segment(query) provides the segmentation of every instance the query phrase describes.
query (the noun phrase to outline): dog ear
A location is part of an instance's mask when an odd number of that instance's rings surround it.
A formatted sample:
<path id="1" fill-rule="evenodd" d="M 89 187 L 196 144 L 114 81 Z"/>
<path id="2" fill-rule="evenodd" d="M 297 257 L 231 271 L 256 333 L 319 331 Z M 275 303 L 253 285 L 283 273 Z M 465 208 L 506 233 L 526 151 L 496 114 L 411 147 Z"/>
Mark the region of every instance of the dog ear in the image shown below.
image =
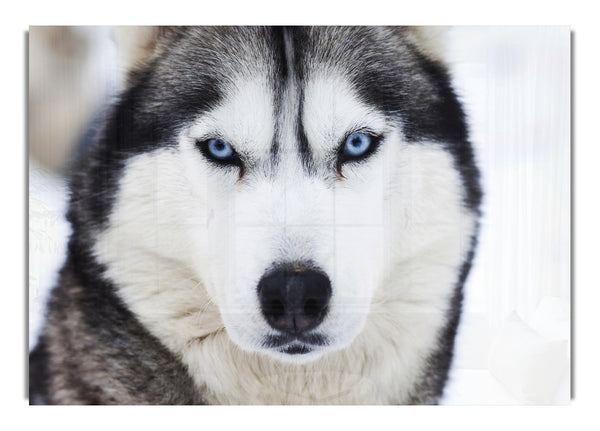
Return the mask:
<path id="1" fill-rule="evenodd" d="M 399 27 L 398 30 L 406 40 L 412 44 L 425 56 L 432 60 L 444 63 L 446 62 L 446 54 L 448 33 L 451 27 L 446 26 L 407 26 L 405 27 Z"/>
<path id="2" fill-rule="evenodd" d="M 160 53 L 165 41 L 176 36 L 180 32 L 178 27 L 156 26 L 120 26 L 115 28 L 114 34 L 119 54 L 119 59 L 122 71 L 127 75 L 141 68 L 148 63 Z"/>

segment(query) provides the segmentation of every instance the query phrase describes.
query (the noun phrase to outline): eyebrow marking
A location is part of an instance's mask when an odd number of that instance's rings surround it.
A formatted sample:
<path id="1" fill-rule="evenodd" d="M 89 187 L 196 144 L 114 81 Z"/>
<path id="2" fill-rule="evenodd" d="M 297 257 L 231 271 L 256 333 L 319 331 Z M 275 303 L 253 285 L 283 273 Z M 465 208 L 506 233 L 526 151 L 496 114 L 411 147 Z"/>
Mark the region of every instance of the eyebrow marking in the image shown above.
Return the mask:
<path id="1" fill-rule="evenodd" d="M 282 154 L 282 145 L 290 146 L 290 156 L 296 150 L 300 161 L 305 171 L 311 173 L 315 171 L 315 165 L 306 133 L 302 121 L 303 92 L 297 64 L 298 55 L 296 43 L 297 33 L 294 28 L 278 27 L 274 29 L 275 47 L 275 58 L 278 63 L 277 72 L 274 77 L 274 88 L 276 96 L 276 115 L 277 121 L 275 127 L 276 131 L 270 149 L 270 162 L 272 171 L 276 168 L 280 160 L 279 159 Z"/>
<path id="2" fill-rule="evenodd" d="M 314 159 L 312 155 L 310 145 L 304 127 L 303 120 L 304 92 L 302 84 L 303 78 L 303 72 L 300 67 L 300 62 L 297 61 L 297 57 L 304 54 L 296 50 L 303 45 L 296 42 L 301 32 L 296 28 L 285 28 L 283 32 L 286 58 L 288 69 L 288 88 L 290 89 L 291 97 L 296 96 L 294 123 L 294 136 L 297 142 L 297 148 L 301 163 L 305 171 L 309 174 L 313 174 L 317 171 Z"/>
<path id="3" fill-rule="evenodd" d="M 274 66 L 272 73 L 272 86 L 274 93 L 273 115 L 276 120 L 273 137 L 269 153 L 270 170 L 273 172 L 277 164 L 281 145 L 280 139 L 282 132 L 283 112 L 283 105 L 286 91 L 285 87 L 289 77 L 289 66 L 287 58 L 286 37 L 286 29 L 282 26 L 277 26 L 272 28 L 271 39 L 272 43 Z"/>
<path id="4" fill-rule="evenodd" d="M 304 128 L 302 110 L 304 99 L 304 94 L 302 90 L 299 99 L 299 106 L 297 114 L 296 132 L 296 136 L 298 140 L 298 148 L 301 161 L 306 172 L 311 175 L 316 174 L 316 166 L 311 152 L 309 143 Z"/>

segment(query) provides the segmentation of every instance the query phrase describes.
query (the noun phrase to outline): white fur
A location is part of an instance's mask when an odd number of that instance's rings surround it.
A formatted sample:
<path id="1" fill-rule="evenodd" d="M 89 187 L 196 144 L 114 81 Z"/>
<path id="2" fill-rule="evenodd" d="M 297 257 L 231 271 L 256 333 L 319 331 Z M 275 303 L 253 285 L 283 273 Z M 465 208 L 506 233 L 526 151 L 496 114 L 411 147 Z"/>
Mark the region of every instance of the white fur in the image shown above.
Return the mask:
<path id="1" fill-rule="evenodd" d="M 130 158 L 125 168 L 108 228 L 99 234 L 95 254 L 119 289 L 119 295 L 147 328 L 181 359 L 210 403 L 402 403 L 436 342 L 459 270 L 469 246 L 474 218 L 462 205 L 462 183 L 451 156 L 438 143 L 405 144 L 399 131 L 377 112 L 361 103 L 341 77 L 316 75 L 307 86 L 303 108 L 304 125 L 316 162 L 324 164 L 325 156 L 335 150 L 345 135 L 362 126 L 387 135 L 378 152 L 364 164 L 343 166 L 345 179 L 335 180 L 305 175 L 297 152 L 293 124 L 294 92 L 288 88 L 286 108 L 280 119 L 281 161 L 274 173 L 259 167 L 267 163 L 275 131 L 273 100 L 264 81 L 239 82 L 224 103 L 181 132 L 179 147 L 156 150 Z M 329 312 L 318 330 L 329 337 L 331 344 L 306 355 L 287 355 L 261 347 L 261 338 L 274 332 L 261 315 L 256 290 L 259 279 L 272 263 L 297 259 L 315 261 L 330 277 L 333 291 Z M 256 162 L 241 181 L 236 170 L 210 166 L 194 146 L 195 139 L 217 134 Z"/>
<path id="2" fill-rule="evenodd" d="M 359 129 L 369 127 L 373 132 L 380 133 L 388 129 L 384 116 L 360 102 L 350 86 L 342 76 L 330 70 L 328 73 L 323 72 L 315 73 L 306 87 L 305 94 L 305 102 L 303 108 L 304 125 L 307 137 L 313 151 L 317 158 L 322 157 L 338 147 L 339 140 Z"/>

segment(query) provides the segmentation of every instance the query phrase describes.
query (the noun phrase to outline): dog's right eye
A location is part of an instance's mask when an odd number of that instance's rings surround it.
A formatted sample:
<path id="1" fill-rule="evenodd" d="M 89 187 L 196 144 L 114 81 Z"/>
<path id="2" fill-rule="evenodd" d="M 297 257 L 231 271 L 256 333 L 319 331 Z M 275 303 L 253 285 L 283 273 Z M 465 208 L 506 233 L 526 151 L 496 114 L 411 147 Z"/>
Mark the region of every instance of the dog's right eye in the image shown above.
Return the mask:
<path id="1" fill-rule="evenodd" d="M 237 153 L 229 143 L 219 138 L 214 138 L 201 141 L 200 140 L 196 141 L 196 145 L 206 159 L 218 165 L 225 166 L 230 165 L 241 166 L 241 161 Z"/>

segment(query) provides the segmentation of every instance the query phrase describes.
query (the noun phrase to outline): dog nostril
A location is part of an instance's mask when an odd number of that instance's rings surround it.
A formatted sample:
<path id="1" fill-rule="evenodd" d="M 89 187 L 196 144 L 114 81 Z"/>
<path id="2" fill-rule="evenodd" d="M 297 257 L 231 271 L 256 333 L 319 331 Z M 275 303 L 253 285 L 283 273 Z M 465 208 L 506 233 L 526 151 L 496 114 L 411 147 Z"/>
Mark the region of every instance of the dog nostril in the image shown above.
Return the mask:
<path id="1" fill-rule="evenodd" d="M 309 316 L 315 315 L 317 314 L 321 311 L 319 306 L 318 305 L 317 300 L 313 299 L 309 299 L 305 302 L 304 307 L 304 313 Z"/>
<path id="2" fill-rule="evenodd" d="M 273 317 L 277 318 L 283 316 L 285 309 L 284 304 L 279 300 L 272 300 L 269 305 L 269 312 Z"/>

